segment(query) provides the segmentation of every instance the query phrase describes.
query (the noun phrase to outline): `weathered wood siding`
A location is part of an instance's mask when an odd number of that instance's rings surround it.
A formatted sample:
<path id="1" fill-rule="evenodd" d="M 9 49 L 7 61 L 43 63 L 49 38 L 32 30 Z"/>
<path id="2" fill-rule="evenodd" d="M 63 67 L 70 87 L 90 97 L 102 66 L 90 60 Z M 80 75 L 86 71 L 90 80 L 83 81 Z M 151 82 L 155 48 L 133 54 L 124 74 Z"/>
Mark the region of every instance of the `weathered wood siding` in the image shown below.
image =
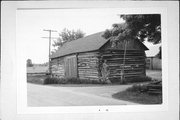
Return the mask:
<path id="1" fill-rule="evenodd" d="M 121 41 L 119 42 L 115 45 L 114 46 L 112 42 L 110 42 L 104 45 L 101 49 L 101 60 L 99 61 L 106 60 L 110 70 L 109 78 L 112 79 L 116 78 L 119 79 L 121 78 L 121 72 L 124 66 L 124 76 L 125 78 L 129 78 L 141 76 L 145 76 L 145 70 L 146 64 L 145 60 L 146 56 L 145 55 L 144 48 L 138 43 L 139 42 L 134 40 L 130 40 L 128 41 Z M 125 64 L 126 65 L 123 65 L 124 55 L 125 45 L 126 47 Z"/>
<path id="2" fill-rule="evenodd" d="M 79 53 L 78 56 L 78 77 L 81 79 L 97 80 L 99 80 L 99 74 L 98 70 L 99 64 L 99 57 L 98 59 L 99 55 L 98 52 L 89 52 L 85 53 Z"/>
<path id="3" fill-rule="evenodd" d="M 56 77 L 63 78 L 68 78 L 77 77 L 77 60 L 76 55 L 70 55 L 68 56 L 56 58 L 51 60 L 51 63 L 52 75 Z"/>
<path id="4" fill-rule="evenodd" d="M 60 57 L 62 58 L 56 58 L 51 60 L 51 65 L 52 75 L 56 77 L 63 78 L 65 77 L 65 68 L 64 61 L 64 57 Z"/>
<path id="5" fill-rule="evenodd" d="M 101 50 L 105 51 L 106 50 L 124 50 L 125 48 L 125 42 L 126 42 L 126 49 L 129 50 L 139 50 L 144 51 L 144 47 L 142 46 L 142 42 L 141 44 L 136 40 L 127 40 L 129 41 L 120 41 L 116 43 L 110 42 L 112 41 L 107 42 L 104 46 L 102 46 Z"/>
<path id="6" fill-rule="evenodd" d="M 109 77 L 110 79 L 115 78 L 121 78 L 121 72 L 124 66 L 124 77 L 127 78 L 140 76 L 144 76 L 145 74 L 145 55 L 144 51 L 136 50 L 127 50 L 126 52 L 125 61 L 125 65 L 123 65 L 124 55 L 124 51 L 122 50 L 117 50 L 109 51 L 110 50 L 102 52 L 101 53 L 101 61 L 106 60 L 109 67 L 110 73 Z"/>
<path id="7" fill-rule="evenodd" d="M 114 47 L 112 47 L 112 43 L 110 42 L 109 42 L 100 48 L 101 49 L 94 52 L 92 52 L 76 53 L 72 55 L 68 55 L 64 57 L 56 58 L 52 59 L 51 63 L 52 65 L 52 71 L 53 75 L 60 77 L 66 78 L 69 77 L 76 77 L 81 79 L 96 80 L 102 80 L 102 65 L 104 60 L 106 60 L 109 69 L 109 73 L 108 77 L 110 80 L 115 79 L 121 79 L 121 72 L 124 66 L 124 76 L 125 78 L 129 78 L 141 76 L 145 76 L 145 69 L 146 65 L 145 58 L 146 58 L 144 50 L 141 45 L 137 42 L 133 40 L 128 42 L 126 48 L 125 65 L 123 64 L 124 56 L 124 43 L 123 41 L 119 43 Z"/>
<path id="8" fill-rule="evenodd" d="M 72 56 L 67 56 L 64 58 L 65 62 L 65 77 L 68 78 L 77 78 L 77 59 L 76 55 L 70 55 Z"/>

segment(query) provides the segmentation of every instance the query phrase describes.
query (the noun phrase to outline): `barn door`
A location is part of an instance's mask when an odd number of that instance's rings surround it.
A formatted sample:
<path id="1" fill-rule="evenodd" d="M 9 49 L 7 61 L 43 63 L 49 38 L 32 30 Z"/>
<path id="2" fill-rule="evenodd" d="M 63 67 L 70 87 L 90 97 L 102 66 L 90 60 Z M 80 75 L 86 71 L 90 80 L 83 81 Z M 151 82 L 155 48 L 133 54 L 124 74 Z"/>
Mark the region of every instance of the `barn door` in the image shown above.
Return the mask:
<path id="1" fill-rule="evenodd" d="M 65 76 L 68 77 L 72 78 L 73 77 L 77 77 L 77 59 L 75 55 L 74 56 L 70 56 L 66 58 L 65 63 Z"/>

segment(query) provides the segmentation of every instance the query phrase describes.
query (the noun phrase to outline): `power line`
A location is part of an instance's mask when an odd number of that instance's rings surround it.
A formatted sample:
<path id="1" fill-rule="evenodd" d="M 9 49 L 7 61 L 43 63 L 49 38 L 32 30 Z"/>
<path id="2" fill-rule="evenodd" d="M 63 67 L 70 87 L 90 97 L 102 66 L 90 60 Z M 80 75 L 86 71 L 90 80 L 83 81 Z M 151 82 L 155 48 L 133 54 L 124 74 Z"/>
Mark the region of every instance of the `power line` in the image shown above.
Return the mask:
<path id="1" fill-rule="evenodd" d="M 43 31 L 45 31 L 49 32 L 49 37 L 41 37 L 44 38 L 49 38 L 49 70 L 50 76 L 52 72 L 51 69 L 50 59 L 51 47 L 51 39 L 56 39 L 52 37 L 51 38 L 51 33 L 54 32 L 58 32 L 55 30 L 47 29 L 49 30 L 44 29 Z"/>
<path id="2" fill-rule="evenodd" d="M 60 37 L 51 37 L 51 41 L 53 39 L 58 39 Z M 49 40 L 49 37 L 40 37 L 43 38 L 48 38 Z"/>

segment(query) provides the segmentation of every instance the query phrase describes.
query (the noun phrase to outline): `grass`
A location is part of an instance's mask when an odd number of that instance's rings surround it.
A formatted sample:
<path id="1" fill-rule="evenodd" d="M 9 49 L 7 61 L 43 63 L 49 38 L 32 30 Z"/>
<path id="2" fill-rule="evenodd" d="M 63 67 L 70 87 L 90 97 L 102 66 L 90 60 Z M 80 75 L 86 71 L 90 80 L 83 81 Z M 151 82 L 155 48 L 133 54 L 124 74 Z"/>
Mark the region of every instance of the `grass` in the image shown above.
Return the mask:
<path id="1" fill-rule="evenodd" d="M 116 78 L 110 79 L 111 82 L 117 84 L 125 84 L 134 83 L 147 82 L 152 81 L 152 78 L 147 76 L 138 76 L 140 77 L 126 78 L 122 81 L 121 82 L 120 78 Z"/>
<path id="2" fill-rule="evenodd" d="M 129 88 L 125 91 L 119 92 L 112 95 L 112 97 L 117 99 L 124 100 L 137 103 L 144 104 L 162 104 L 162 94 L 156 95 L 151 95 L 147 93 L 147 87 L 144 85 L 133 85 L 133 86 Z"/>
<path id="3" fill-rule="evenodd" d="M 85 79 L 73 78 L 64 78 L 50 77 L 47 75 L 37 75 L 35 76 L 28 76 L 27 78 L 27 82 L 31 83 L 42 84 L 107 84 L 107 82 L 104 82 L 96 80 Z M 126 82 L 120 83 L 120 80 L 119 79 L 115 81 L 112 82 L 112 84 L 125 84 L 129 83 L 128 84 L 130 83 L 145 82 L 153 80 L 149 77 L 137 77 L 139 78 L 127 79 L 124 81 Z"/>
<path id="4" fill-rule="evenodd" d="M 132 83 L 143 82 L 147 82 L 152 81 L 152 78 L 147 76 L 142 76 L 138 77 L 132 78 L 127 78 L 124 83 L 126 84 L 127 83 Z"/>
<path id="5" fill-rule="evenodd" d="M 27 76 L 27 82 L 31 83 L 40 84 L 44 84 L 44 79 L 45 79 L 49 76 L 45 75 L 39 75 L 35 76 Z"/>
<path id="6" fill-rule="evenodd" d="M 44 84 L 103 84 L 99 81 L 95 80 L 84 79 L 74 78 L 61 78 L 49 77 L 44 80 Z"/>
<path id="7" fill-rule="evenodd" d="M 95 80 L 84 79 L 74 78 L 62 78 L 50 77 L 47 75 L 39 75 L 35 76 L 28 76 L 27 78 L 27 82 L 31 83 L 40 84 L 105 84 L 107 83 L 103 83 L 99 81 Z"/>

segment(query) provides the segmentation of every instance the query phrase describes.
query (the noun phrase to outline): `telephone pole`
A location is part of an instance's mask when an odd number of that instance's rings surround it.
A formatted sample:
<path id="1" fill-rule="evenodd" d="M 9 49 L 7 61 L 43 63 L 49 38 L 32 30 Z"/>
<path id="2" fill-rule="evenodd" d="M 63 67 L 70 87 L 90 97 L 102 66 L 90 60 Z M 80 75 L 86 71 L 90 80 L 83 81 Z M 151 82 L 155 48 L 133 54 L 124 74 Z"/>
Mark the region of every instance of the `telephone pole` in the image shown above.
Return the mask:
<path id="1" fill-rule="evenodd" d="M 56 30 L 52 30 L 48 29 L 49 30 L 44 29 L 43 31 L 45 31 L 49 32 L 49 37 L 41 37 L 44 38 L 49 38 L 49 70 L 50 76 L 52 72 L 51 69 L 50 57 L 51 51 L 51 38 L 52 40 L 51 33 L 54 32 L 58 32 Z"/>

